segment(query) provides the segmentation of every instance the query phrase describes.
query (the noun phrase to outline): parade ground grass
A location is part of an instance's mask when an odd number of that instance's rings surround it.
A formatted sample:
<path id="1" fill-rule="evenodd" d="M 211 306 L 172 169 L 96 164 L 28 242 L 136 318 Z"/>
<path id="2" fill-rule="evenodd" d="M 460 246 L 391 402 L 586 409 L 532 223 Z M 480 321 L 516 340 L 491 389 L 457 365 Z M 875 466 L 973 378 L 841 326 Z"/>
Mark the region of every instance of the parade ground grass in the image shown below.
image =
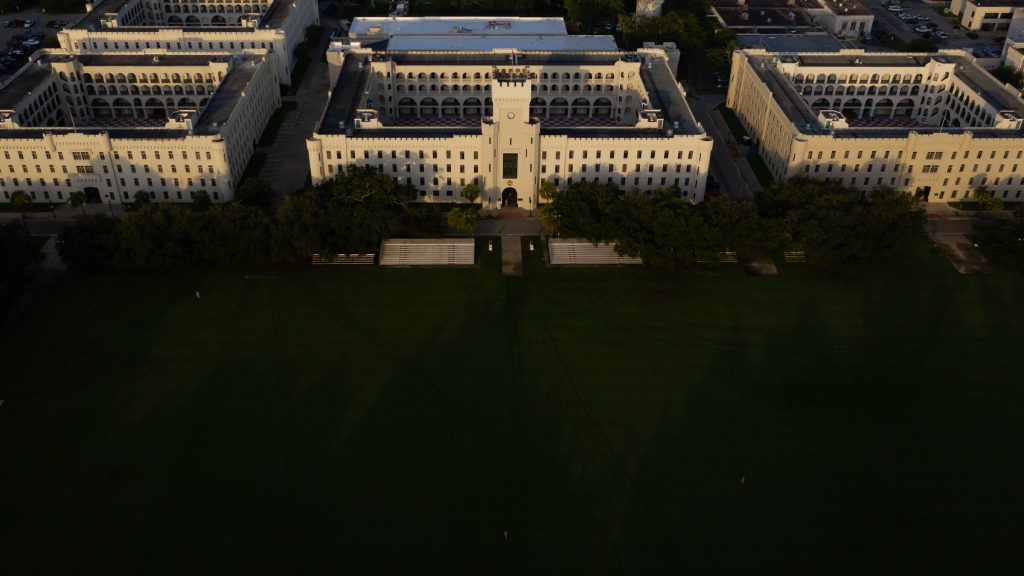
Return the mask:
<path id="1" fill-rule="evenodd" d="M 5 574 L 766 574 L 1006 574 L 1023 564 L 1024 399 L 1021 354 L 1024 343 L 1024 279 L 1014 275 L 960 276 L 924 242 L 859 279 L 822 277 L 795 265 L 783 265 L 778 277 L 750 277 L 736 267 L 674 274 L 637 268 L 549 269 L 528 249 L 525 276 L 504 279 L 494 253 L 483 252 L 482 266 L 468 269 L 383 269 L 375 267 L 228 272 L 70 277 L 40 291 L 0 341 L 0 560 Z"/>

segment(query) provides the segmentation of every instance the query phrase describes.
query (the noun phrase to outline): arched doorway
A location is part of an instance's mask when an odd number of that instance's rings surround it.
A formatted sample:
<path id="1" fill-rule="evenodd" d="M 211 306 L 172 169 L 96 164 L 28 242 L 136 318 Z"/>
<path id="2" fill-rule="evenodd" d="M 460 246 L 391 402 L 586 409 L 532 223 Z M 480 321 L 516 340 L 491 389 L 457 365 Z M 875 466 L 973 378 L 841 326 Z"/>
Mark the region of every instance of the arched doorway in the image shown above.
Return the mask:
<path id="1" fill-rule="evenodd" d="M 507 187 L 502 191 L 501 204 L 501 208 L 513 208 L 518 207 L 518 197 L 516 189 L 511 187 Z"/>

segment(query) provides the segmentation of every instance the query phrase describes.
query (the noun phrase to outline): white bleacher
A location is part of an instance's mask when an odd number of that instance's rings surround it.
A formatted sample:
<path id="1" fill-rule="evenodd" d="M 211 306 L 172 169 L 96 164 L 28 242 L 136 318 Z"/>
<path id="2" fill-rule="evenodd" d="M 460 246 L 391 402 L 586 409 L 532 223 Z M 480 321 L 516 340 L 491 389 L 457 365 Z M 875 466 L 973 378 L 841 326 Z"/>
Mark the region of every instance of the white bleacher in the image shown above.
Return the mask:
<path id="1" fill-rule="evenodd" d="M 642 264 L 642 259 L 630 257 L 621 256 L 614 251 L 614 244 L 600 244 L 596 246 L 592 243 L 584 239 L 564 238 L 550 238 L 549 243 L 549 257 L 551 265 L 633 265 Z"/>
<path id="2" fill-rule="evenodd" d="M 364 254 L 336 254 L 329 260 L 322 257 L 321 254 L 313 253 L 311 263 L 314 265 L 370 265 L 374 264 L 375 254 L 370 253 Z"/>
<path id="3" fill-rule="evenodd" d="M 381 266 L 407 267 L 412 266 L 472 266 L 475 262 L 475 240 L 471 238 L 441 238 L 439 239 L 392 239 L 382 242 L 379 262 Z"/>

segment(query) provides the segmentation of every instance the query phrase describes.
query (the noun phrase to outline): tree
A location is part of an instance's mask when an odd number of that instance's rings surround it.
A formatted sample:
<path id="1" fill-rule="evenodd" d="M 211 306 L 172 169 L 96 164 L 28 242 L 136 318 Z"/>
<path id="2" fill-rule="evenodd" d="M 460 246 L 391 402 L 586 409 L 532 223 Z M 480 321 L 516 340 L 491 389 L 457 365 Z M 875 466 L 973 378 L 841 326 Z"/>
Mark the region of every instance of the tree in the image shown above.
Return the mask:
<path id="1" fill-rule="evenodd" d="M 480 188 L 475 182 L 471 182 L 465 185 L 461 191 L 461 195 L 470 202 L 473 203 L 479 198 L 480 194 Z"/>
<path id="2" fill-rule="evenodd" d="M 103 271 L 111 267 L 115 235 L 116 221 L 105 214 L 94 216 L 85 216 L 72 224 L 62 227 L 58 234 L 56 246 L 58 252 L 70 269 L 81 271 Z"/>
<path id="3" fill-rule="evenodd" d="M 979 209 L 988 212 L 998 212 L 1003 210 L 1003 202 L 1001 198 L 995 197 L 995 193 L 985 186 L 980 186 L 974 190 L 973 194 L 979 206 Z"/>
<path id="4" fill-rule="evenodd" d="M 1011 67 L 1003 65 L 991 71 L 991 73 L 996 79 L 1005 84 L 1009 84 L 1019 90 L 1024 89 L 1024 71 L 1015 69 Z"/>
<path id="5" fill-rule="evenodd" d="M 212 209 L 196 218 L 197 227 L 195 244 L 203 261 L 210 264 L 222 266 L 251 266 L 269 262 L 271 254 L 271 221 L 269 216 L 259 208 L 232 203 L 230 204 L 213 206 Z"/>
<path id="6" fill-rule="evenodd" d="M 87 198 L 85 192 L 81 191 L 75 191 L 70 193 L 69 198 L 69 202 L 72 208 L 81 207 L 82 215 L 85 216 L 85 211 L 84 206 L 86 202 Z"/>
<path id="7" fill-rule="evenodd" d="M 195 245 L 195 224 L 193 211 L 181 205 L 145 203 L 139 209 L 125 215 L 119 222 L 113 244 L 113 267 L 120 270 L 180 270 L 197 261 Z"/>
<path id="8" fill-rule="evenodd" d="M 1014 212 L 1014 217 L 1009 219 L 999 218 L 984 219 L 978 220 L 971 238 L 983 251 L 987 259 L 996 266 L 1024 272 L 1024 207 L 1018 207 Z"/>
<path id="9" fill-rule="evenodd" d="M 867 192 L 835 182 L 825 182 L 800 176 L 768 187 L 757 198 L 758 211 L 763 222 L 767 222 L 777 240 L 785 238 L 785 243 L 779 247 L 804 250 L 809 264 L 825 270 L 846 273 L 859 272 L 868 262 L 884 257 L 922 231 L 923 214 L 912 195 L 887 187 L 879 187 Z"/>
<path id="10" fill-rule="evenodd" d="M 645 42 L 674 42 L 679 50 L 684 54 L 696 52 L 704 49 L 707 35 L 697 16 L 687 12 L 671 12 L 662 16 L 652 17 L 623 18 L 621 22 L 623 27 L 623 34 L 628 38 L 631 45 L 637 46 Z"/>
<path id="11" fill-rule="evenodd" d="M 716 29 L 712 35 L 711 40 L 711 46 L 708 50 L 708 59 L 712 72 L 725 76 L 729 76 L 731 69 L 733 52 L 736 46 L 736 32 L 726 29 Z"/>
<path id="12" fill-rule="evenodd" d="M 204 212 L 208 211 L 212 203 L 209 193 L 205 190 L 200 190 L 192 193 L 192 197 L 193 205 L 193 209 L 198 212 Z"/>
<path id="13" fill-rule="evenodd" d="M 276 194 L 267 182 L 259 179 L 247 179 L 240 185 L 235 194 L 235 201 L 243 205 L 258 208 L 269 214 L 273 208 L 276 198 Z"/>
<path id="14" fill-rule="evenodd" d="M 546 202 L 550 202 L 558 192 L 557 188 L 550 180 L 542 180 L 538 192 L 540 198 Z"/>
<path id="15" fill-rule="evenodd" d="M 285 197 L 275 212 L 272 230 L 272 256 L 275 261 L 286 263 L 307 263 L 313 253 L 319 252 L 322 247 L 321 230 L 323 214 L 317 206 L 313 191 L 306 189 Z"/>
<path id="16" fill-rule="evenodd" d="M 450 225 L 465 232 L 472 232 L 477 226 L 479 222 L 479 211 L 474 208 L 466 207 L 468 208 L 454 208 L 449 211 L 447 218 Z"/>
<path id="17" fill-rule="evenodd" d="M 32 200 L 26 192 L 19 190 L 11 194 L 11 203 L 14 208 L 20 212 L 23 226 L 27 235 L 28 232 L 27 222 L 25 222 L 26 215 L 26 211 L 32 203 Z"/>
<path id="18" fill-rule="evenodd" d="M 0 226 L 0 284 L 18 280 L 29 263 L 37 257 L 37 250 L 32 244 L 31 239 L 26 229 L 12 221 Z"/>
<path id="19" fill-rule="evenodd" d="M 565 0 L 565 7 L 568 18 L 572 22 L 578 23 L 588 28 L 594 28 L 606 20 L 624 12 L 622 0 Z"/>
<path id="20" fill-rule="evenodd" d="M 134 194 L 133 199 L 133 204 L 135 208 L 138 208 L 151 203 L 152 199 L 151 194 L 146 191 L 139 190 Z"/>

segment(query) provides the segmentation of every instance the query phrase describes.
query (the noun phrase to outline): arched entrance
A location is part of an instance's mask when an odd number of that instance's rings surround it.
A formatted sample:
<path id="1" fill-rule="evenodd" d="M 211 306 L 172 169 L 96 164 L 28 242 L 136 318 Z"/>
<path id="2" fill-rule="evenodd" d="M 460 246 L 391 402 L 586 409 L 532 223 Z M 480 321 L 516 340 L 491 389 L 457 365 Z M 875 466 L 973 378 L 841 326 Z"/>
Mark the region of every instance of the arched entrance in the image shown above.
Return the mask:
<path id="1" fill-rule="evenodd" d="M 511 187 L 507 187 L 502 191 L 501 204 L 501 208 L 513 208 L 518 207 L 518 197 L 516 189 Z"/>

